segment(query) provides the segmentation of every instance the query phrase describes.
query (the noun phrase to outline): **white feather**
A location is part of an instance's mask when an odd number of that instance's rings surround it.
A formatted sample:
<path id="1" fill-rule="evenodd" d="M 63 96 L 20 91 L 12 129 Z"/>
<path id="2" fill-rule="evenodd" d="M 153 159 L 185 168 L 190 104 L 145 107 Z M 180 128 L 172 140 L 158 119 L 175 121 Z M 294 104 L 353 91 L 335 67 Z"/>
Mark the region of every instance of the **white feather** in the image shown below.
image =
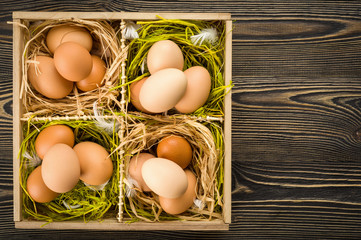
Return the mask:
<path id="1" fill-rule="evenodd" d="M 218 34 L 216 29 L 214 28 L 207 28 L 200 31 L 202 32 L 196 35 L 192 36 L 191 35 L 191 40 L 194 45 L 198 45 L 199 46 L 203 44 L 203 42 L 207 42 L 213 45 L 215 45 L 218 39 Z"/>
<path id="2" fill-rule="evenodd" d="M 117 131 L 119 127 L 119 123 L 118 123 L 114 120 L 110 120 L 108 121 L 104 119 L 98 111 L 97 106 L 97 102 L 95 101 L 93 105 L 93 109 L 95 120 L 96 125 L 100 128 L 107 132 L 108 134 L 112 134 L 115 130 L 115 132 Z"/>
<path id="3" fill-rule="evenodd" d="M 70 205 L 65 201 L 63 201 L 63 205 L 69 210 L 73 209 L 77 209 L 78 208 L 82 206 L 78 204 L 76 205 Z"/>
<path id="4" fill-rule="evenodd" d="M 84 182 L 83 182 L 85 186 L 89 187 L 91 190 L 96 191 L 103 191 L 106 185 L 108 184 L 109 180 L 103 184 L 97 185 L 91 185 Z"/>
<path id="5" fill-rule="evenodd" d="M 142 74 L 144 74 L 145 68 L 145 63 L 147 59 L 147 57 L 145 57 L 142 62 L 141 66 L 141 70 Z"/>
<path id="6" fill-rule="evenodd" d="M 124 33 L 123 37 L 126 39 L 130 39 L 128 40 L 139 38 L 138 32 L 137 31 L 140 27 L 140 25 L 133 23 L 135 22 L 129 21 L 128 21 L 125 26 Z"/>
<path id="7" fill-rule="evenodd" d="M 27 152 L 24 152 L 23 155 L 24 158 L 29 160 L 26 163 L 26 167 L 28 168 L 32 168 L 36 167 L 40 165 L 42 160 L 35 154 L 33 154 L 35 153 L 31 154 Z"/>
<path id="8" fill-rule="evenodd" d="M 193 202 L 196 207 L 201 210 L 204 208 L 204 203 L 199 199 L 195 199 L 194 202 Z"/>
<path id="9" fill-rule="evenodd" d="M 137 181 L 131 177 L 129 175 L 128 177 L 124 179 L 124 182 L 126 186 L 125 193 L 126 191 L 126 195 L 129 199 L 129 197 L 133 197 L 135 196 L 136 190 L 135 188 L 138 188 L 139 190 L 139 185 Z"/>

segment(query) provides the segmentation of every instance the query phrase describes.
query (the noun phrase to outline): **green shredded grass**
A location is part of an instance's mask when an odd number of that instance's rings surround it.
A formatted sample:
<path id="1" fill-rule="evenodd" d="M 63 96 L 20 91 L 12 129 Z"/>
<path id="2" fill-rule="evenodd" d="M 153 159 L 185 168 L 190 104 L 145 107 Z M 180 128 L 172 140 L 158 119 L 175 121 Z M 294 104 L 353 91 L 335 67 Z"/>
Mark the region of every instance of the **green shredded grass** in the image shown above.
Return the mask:
<path id="1" fill-rule="evenodd" d="M 203 117 L 208 116 L 220 117 L 224 116 L 223 107 L 223 100 L 228 91 L 233 85 L 226 86 L 223 76 L 224 68 L 224 46 L 226 33 L 223 21 L 195 21 L 169 20 L 161 18 L 160 20 L 152 21 L 140 21 L 136 22 L 142 27 L 138 30 L 139 38 L 132 40 L 129 44 L 129 49 L 126 72 L 127 80 L 125 85 L 129 86 L 132 83 L 150 75 L 146 68 L 146 63 L 144 64 L 145 68 L 144 74 L 141 70 L 142 63 L 145 59 L 150 48 L 154 43 L 163 40 L 172 40 L 179 46 L 182 51 L 185 60 L 183 71 L 193 66 L 203 66 L 208 70 L 211 76 L 211 91 L 205 104 L 190 115 Z M 206 42 L 199 46 L 194 45 L 191 41 L 191 36 L 195 35 L 200 33 L 203 28 L 214 27 L 218 33 L 218 41 L 214 46 Z M 129 96 L 130 96 L 128 87 L 128 102 L 130 101 Z M 123 87 L 120 85 L 112 89 Z"/>
<path id="2" fill-rule="evenodd" d="M 119 189 L 118 185 L 119 177 L 119 157 L 117 153 L 110 156 L 112 160 L 114 172 L 109 182 L 105 187 L 103 191 L 95 191 L 86 186 L 80 181 L 71 191 L 61 194 L 54 200 L 48 203 L 38 203 L 32 200 L 26 190 L 26 182 L 29 175 L 36 167 L 32 163 L 33 159 L 28 159 L 24 157 L 24 153 L 26 152 L 33 156 L 35 155 L 35 149 L 34 145 L 36 137 L 42 129 L 52 125 L 62 124 L 67 125 L 73 129 L 75 137 L 75 144 L 84 141 L 90 141 L 95 142 L 103 146 L 110 153 L 116 148 L 119 143 L 119 139 L 115 133 L 109 135 L 100 128 L 97 127 L 94 121 L 58 121 L 32 122 L 28 121 L 24 126 L 24 140 L 22 143 L 19 155 L 20 161 L 20 183 L 23 190 L 23 206 L 24 216 L 29 219 L 35 219 L 49 222 L 58 221 L 64 221 L 72 219 L 81 219 L 85 222 L 92 220 L 100 220 L 105 216 L 111 215 L 114 219 L 117 213 Z M 64 201 L 71 206 L 80 206 L 77 208 L 68 209 L 64 204 Z"/>

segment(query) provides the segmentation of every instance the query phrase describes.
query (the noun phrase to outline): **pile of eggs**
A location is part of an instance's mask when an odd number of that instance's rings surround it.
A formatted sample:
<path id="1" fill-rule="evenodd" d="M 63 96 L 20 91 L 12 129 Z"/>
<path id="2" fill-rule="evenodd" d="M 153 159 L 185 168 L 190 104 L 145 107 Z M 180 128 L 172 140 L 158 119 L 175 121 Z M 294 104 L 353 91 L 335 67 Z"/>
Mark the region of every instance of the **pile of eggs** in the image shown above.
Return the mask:
<path id="1" fill-rule="evenodd" d="M 187 168 L 191 161 L 193 156 L 192 147 L 186 139 L 180 136 L 174 135 L 170 135 L 161 139 L 157 146 L 156 153 L 157 157 L 149 153 L 141 153 L 131 158 L 129 163 L 128 174 L 136 182 L 135 184 L 142 192 L 153 192 L 158 195 L 160 204 L 163 210 L 170 214 L 179 214 L 185 211 L 192 206 L 194 201 L 196 198 L 196 177 L 192 171 Z"/>
<path id="2" fill-rule="evenodd" d="M 202 106 L 207 101 L 211 88 L 211 78 L 207 69 L 201 66 L 194 66 L 188 69 L 183 72 L 184 62 L 184 58 L 181 50 L 176 43 L 170 40 L 162 40 L 153 44 L 149 50 L 147 57 L 147 66 L 151 75 L 131 84 L 130 89 L 131 94 L 130 99 L 132 104 L 140 111 L 148 113 L 159 113 L 167 111 L 174 108 L 181 113 L 189 113 L 193 112 Z"/>
<path id="3" fill-rule="evenodd" d="M 28 79 L 35 90 L 44 96 L 53 99 L 61 99 L 68 95 L 73 89 L 75 83 L 76 87 L 82 91 L 90 91 L 95 89 L 102 85 L 102 81 L 106 71 L 106 63 L 98 56 L 90 53 L 93 46 L 93 40 L 91 34 L 84 28 L 76 26 L 64 25 L 60 25 L 50 29 L 46 37 L 46 44 L 49 51 L 54 57 L 37 55 L 29 65 L 28 74 Z"/>
<path id="4" fill-rule="evenodd" d="M 41 203 L 49 202 L 55 199 L 60 193 L 64 193 L 72 190 L 81 179 L 86 185 L 98 186 L 107 183 L 112 176 L 113 168 L 112 162 L 106 149 L 97 143 L 87 141 L 81 142 L 75 145 L 75 137 L 71 128 L 65 125 L 52 125 L 42 130 L 38 135 L 35 141 L 35 150 L 40 159 L 42 159 L 42 164 L 34 169 L 30 174 L 27 180 L 27 186 L 26 188 L 28 193 L 34 201 Z"/>

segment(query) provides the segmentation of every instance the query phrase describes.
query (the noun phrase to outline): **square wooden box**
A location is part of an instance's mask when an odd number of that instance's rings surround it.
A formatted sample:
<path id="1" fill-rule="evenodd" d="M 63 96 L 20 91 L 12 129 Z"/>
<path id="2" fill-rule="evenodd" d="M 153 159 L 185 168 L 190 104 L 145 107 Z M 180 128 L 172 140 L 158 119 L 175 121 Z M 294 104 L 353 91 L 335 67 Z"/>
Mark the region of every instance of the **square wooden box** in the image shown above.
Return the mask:
<path id="1" fill-rule="evenodd" d="M 93 221 L 86 223 L 80 220 L 76 220 L 61 222 L 54 222 L 44 225 L 47 222 L 37 221 L 32 221 L 25 219 L 22 215 L 22 190 L 19 181 L 19 167 L 20 163 L 18 155 L 23 136 L 22 127 L 24 122 L 21 118 L 24 112 L 22 104 L 19 97 L 22 78 L 22 54 L 25 46 L 24 35 L 24 29 L 17 24 L 13 24 L 13 117 L 13 145 L 14 213 L 15 227 L 20 228 L 72 229 L 116 230 L 228 230 L 231 219 L 231 111 L 231 94 L 229 93 L 225 96 L 224 103 L 224 141 L 225 145 L 224 168 L 224 197 L 223 220 L 199 221 L 167 221 L 151 223 L 141 222 L 132 223 L 118 222 L 117 219 L 106 219 L 101 222 Z M 77 18 L 81 19 L 126 20 L 157 20 L 157 14 L 167 19 L 200 20 L 218 20 L 224 22 L 226 32 L 224 73 L 225 85 L 229 85 L 231 81 L 232 65 L 232 23 L 230 14 L 224 13 L 156 13 L 102 12 L 13 12 L 13 22 L 17 23 L 21 23 L 25 20 L 33 21 L 51 19 Z"/>

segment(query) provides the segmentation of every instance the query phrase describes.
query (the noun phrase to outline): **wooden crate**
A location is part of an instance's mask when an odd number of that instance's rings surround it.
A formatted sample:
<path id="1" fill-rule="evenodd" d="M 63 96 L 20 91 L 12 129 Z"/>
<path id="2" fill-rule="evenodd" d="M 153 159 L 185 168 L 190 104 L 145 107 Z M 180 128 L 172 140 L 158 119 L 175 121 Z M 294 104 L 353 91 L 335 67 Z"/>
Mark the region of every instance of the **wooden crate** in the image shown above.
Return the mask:
<path id="1" fill-rule="evenodd" d="M 231 83 L 232 64 L 232 23 L 230 14 L 224 13 L 141 13 L 115 12 L 13 12 L 13 47 L 13 115 L 13 158 L 14 162 L 13 166 L 14 178 L 14 219 L 16 228 L 36 228 L 59 229 L 83 229 L 106 230 L 228 230 L 231 219 L 231 94 L 229 93 L 225 96 L 224 103 L 224 140 L 225 144 L 224 169 L 224 197 L 223 220 L 199 221 L 167 221 L 151 223 L 142 222 L 132 223 L 117 222 L 117 219 L 106 219 L 101 222 L 93 221 L 86 223 L 80 220 L 75 220 L 63 222 L 54 222 L 44 225 L 47 222 L 37 221 L 31 221 L 23 218 L 22 213 L 22 190 L 19 181 L 19 169 L 20 161 L 18 157 L 19 150 L 23 139 L 22 127 L 24 122 L 21 118 L 24 112 L 22 103 L 19 97 L 22 78 L 22 55 L 24 48 L 24 29 L 17 23 L 21 23 L 25 20 L 33 21 L 51 19 L 66 19 L 74 18 L 85 19 L 124 20 L 157 20 L 157 14 L 167 19 L 200 20 L 219 20 L 224 22 L 226 31 L 225 50 L 224 78 L 226 86 Z"/>

